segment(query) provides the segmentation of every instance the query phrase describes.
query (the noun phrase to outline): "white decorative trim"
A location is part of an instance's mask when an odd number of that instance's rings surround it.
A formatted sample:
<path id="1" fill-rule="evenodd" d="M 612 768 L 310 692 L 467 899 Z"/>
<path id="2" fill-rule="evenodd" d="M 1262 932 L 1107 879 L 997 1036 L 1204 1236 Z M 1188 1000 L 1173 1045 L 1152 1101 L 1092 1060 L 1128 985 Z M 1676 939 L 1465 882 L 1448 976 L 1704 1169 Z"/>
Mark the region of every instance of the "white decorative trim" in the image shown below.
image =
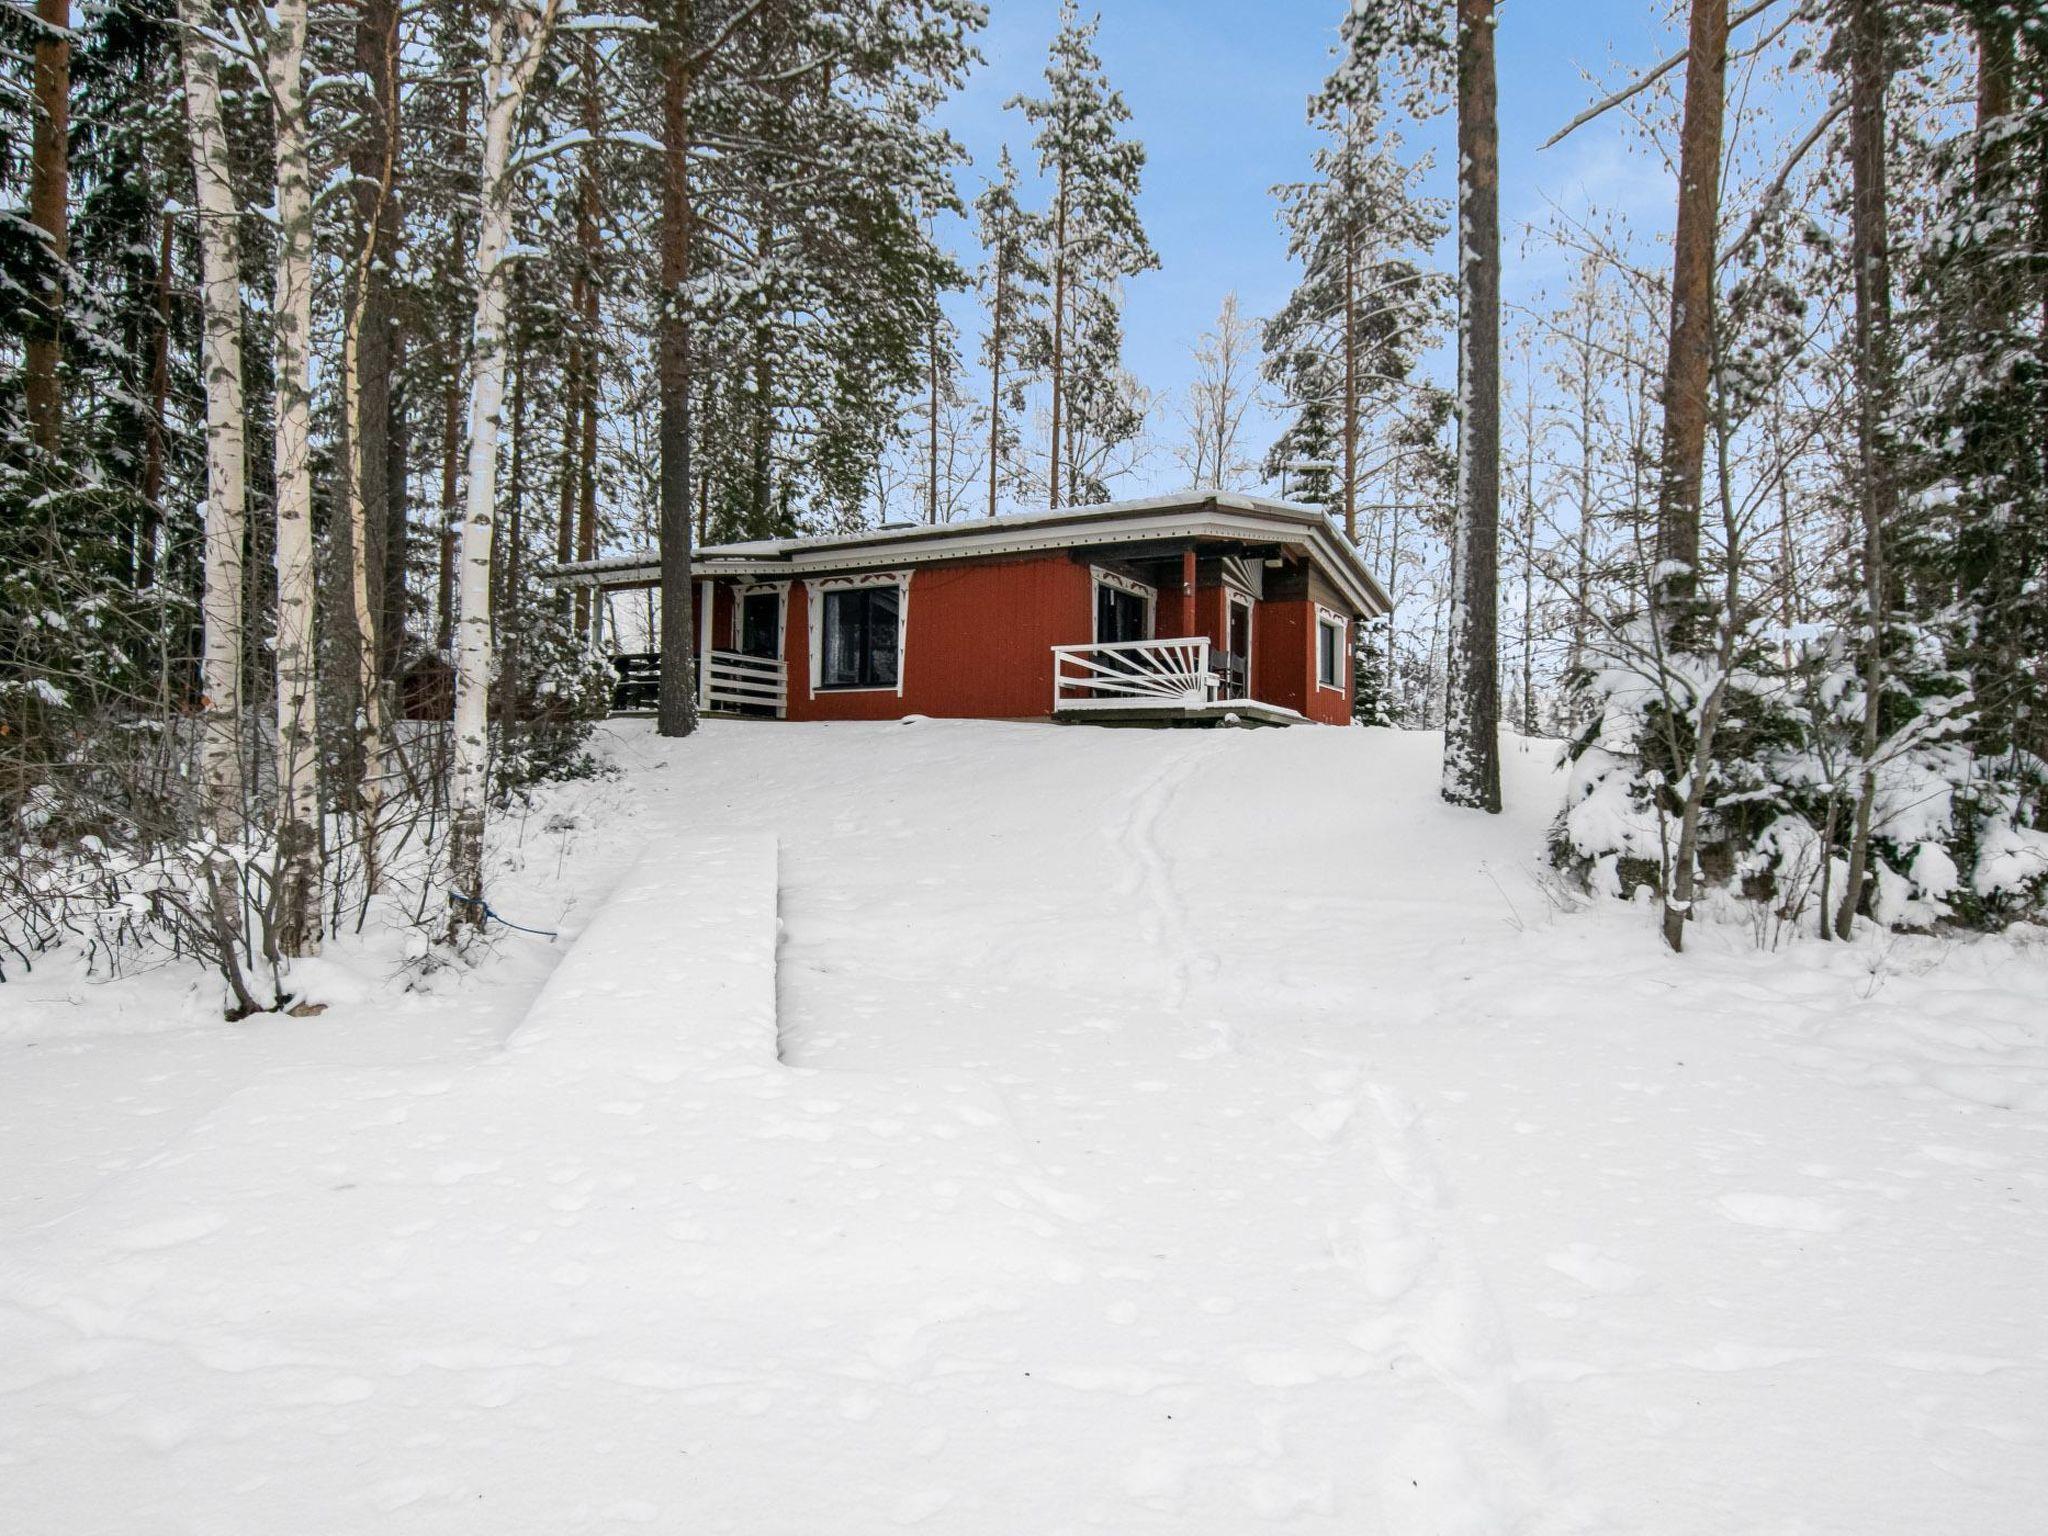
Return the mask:
<path id="1" fill-rule="evenodd" d="M 1318 688 L 1341 693 L 1345 692 L 1344 665 L 1349 652 L 1348 620 L 1345 616 L 1318 603 L 1315 610 L 1317 623 L 1316 682 Z M 1338 680 L 1334 683 L 1325 682 L 1322 677 L 1321 664 L 1321 630 L 1324 626 L 1336 629 L 1338 637 L 1337 654 Z"/>
<path id="2" fill-rule="evenodd" d="M 806 579 L 808 644 L 808 689 L 813 698 L 822 691 L 837 694 L 894 692 L 899 697 L 903 696 L 907 671 L 907 639 L 911 570 L 898 570 L 845 576 Z M 894 585 L 899 588 L 897 654 L 897 679 L 894 686 L 836 687 L 826 688 L 821 684 L 823 595 L 830 591 L 883 586 Z"/>
<path id="3" fill-rule="evenodd" d="M 899 566 L 988 555 L 1175 539 L 1235 539 L 1286 546 L 1304 551 L 1360 613 L 1370 616 L 1390 611 L 1392 605 L 1355 550 L 1321 511 L 1312 508 L 1233 493 L 1210 493 L 1194 497 L 1184 494 L 1118 503 L 852 534 L 705 546 L 693 565 L 697 575 L 792 575 L 865 563 Z M 646 586 L 659 580 L 659 565 L 649 553 L 570 563 L 544 577 L 552 585 Z"/>
<path id="4" fill-rule="evenodd" d="M 1100 643 L 1101 638 L 1098 631 L 1099 610 L 1094 591 L 1094 586 L 1105 586 L 1140 598 L 1145 604 L 1145 635 L 1140 639 L 1149 641 L 1156 636 L 1158 592 L 1155 587 L 1098 566 L 1091 566 L 1090 617 L 1092 643 Z"/>
<path id="5" fill-rule="evenodd" d="M 715 616 L 717 581 L 706 580 L 697 583 L 698 606 L 695 613 L 698 631 L 697 701 L 700 712 L 709 707 L 709 674 Z"/>

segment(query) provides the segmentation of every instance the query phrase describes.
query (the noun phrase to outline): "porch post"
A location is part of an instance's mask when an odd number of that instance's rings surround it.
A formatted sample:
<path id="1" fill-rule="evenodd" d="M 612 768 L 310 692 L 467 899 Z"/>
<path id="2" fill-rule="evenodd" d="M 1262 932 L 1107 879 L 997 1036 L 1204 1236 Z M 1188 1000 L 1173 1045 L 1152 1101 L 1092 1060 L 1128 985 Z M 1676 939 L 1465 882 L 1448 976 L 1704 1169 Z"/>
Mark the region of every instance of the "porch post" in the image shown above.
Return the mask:
<path id="1" fill-rule="evenodd" d="M 709 709 L 709 673 L 715 591 L 714 583 L 708 580 L 697 583 L 697 602 L 695 610 L 698 622 L 698 663 L 697 670 L 698 704 L 700 711 Z"/>
<path id="2" fill-rule="evenodd" d="M 1184 551 L 1178 621 L 1176 637 L 1189 638 L 1198 635 L 1197 616 L 1197 559 L 1194 547 L 1191 543 Z"/>

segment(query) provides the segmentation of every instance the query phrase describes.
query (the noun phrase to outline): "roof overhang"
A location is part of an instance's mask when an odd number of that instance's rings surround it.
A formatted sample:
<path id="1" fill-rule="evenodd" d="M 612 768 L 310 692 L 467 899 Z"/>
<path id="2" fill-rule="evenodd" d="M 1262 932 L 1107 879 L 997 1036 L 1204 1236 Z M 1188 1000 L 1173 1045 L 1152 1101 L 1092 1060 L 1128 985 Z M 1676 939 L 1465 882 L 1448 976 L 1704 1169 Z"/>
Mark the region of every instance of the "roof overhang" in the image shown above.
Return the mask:
<path id="1" fill-rule="evenodd" d="M 1000 517 L 703 547 L 692 560 L 692 576 L 784 580 L 880 566 L 898 567 L 974 558 L 1175 539 L 1239 540 L 1299 548 L 1363 616 L 1388 613 L 1392 604 L 1359 555 L 1318 508 L 1235 493 L 1198 492 Z M 640 587 L 658 582 L 661 568 L 655 554 L 639 553 L 552 566 L 540 574 L 548 584 L 565 587 Z"/>

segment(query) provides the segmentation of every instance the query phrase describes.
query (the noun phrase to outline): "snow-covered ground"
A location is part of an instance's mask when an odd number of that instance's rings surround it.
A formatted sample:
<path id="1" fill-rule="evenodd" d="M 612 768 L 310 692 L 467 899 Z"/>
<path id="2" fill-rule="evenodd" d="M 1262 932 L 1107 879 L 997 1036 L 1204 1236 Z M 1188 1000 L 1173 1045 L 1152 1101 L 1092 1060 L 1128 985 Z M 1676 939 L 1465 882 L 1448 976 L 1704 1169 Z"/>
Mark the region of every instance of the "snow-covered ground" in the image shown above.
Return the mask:
<path id="1" fill-rule="evenodd" d="M 328 1013 L 223 1026 L 180 972 L 92 985 L 44 970 L 0 988 L 0 1531 L 109 1533 L 564 1532 L 635 1529 L 744 1535 L 1313 1532 L 2016 1533 L 2042 1529 L 2048 1476 L 2048 945 L 1879 939 L 1761 953 L 1741 926 L 1705 927 L 1684 958 L 1663 954 L 1644 910 L 1569 903 L 1543 879 L 1539 848 L 1558 790 L 1550 745 L 1509 741 L 1509 814 L 1493 820 L 1436 802 L 1434 738 L 1368 731 L 1148 732 L 923 721 L 879 726 L 714 725 L 687 746 L 621 730 L 622 780 L 568 789 L 511 834 L 494 904 L 563 941 L 505 935 L 489 964 L 401 993 L 398 937 L 346 942 L 308 978 Z"/>

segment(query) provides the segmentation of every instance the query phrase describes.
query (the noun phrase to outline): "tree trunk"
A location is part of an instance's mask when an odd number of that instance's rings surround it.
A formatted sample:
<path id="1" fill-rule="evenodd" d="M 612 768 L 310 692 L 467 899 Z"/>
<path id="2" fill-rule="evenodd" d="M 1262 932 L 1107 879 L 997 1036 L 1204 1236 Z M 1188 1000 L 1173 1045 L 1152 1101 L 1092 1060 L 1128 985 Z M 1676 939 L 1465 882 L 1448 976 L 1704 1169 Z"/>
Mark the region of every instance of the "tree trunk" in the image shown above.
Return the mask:
<path id="1" fill-rule="evenodd" d="M 1683 762 L 1682 779 L 1685 786 L 1677 847 L 1666 866 L 1666 893 L 1661 916 L 1662 934 L 1673 953 L 1683 952 L 1684 929 L 1695 899 L 1699 831 L 1714 759 L 1715 743 L 1735 665 L 1742 598 L 1742 531 L 1731 500 L 1730 430 L 1724 418 L 1716 418 L 1718 488 L 1724 528 L 1726 562 L 1722 601 L 1723 607 L 1711 683 L 1701 703 L 1690 746 L 1681 750 L 1674 722 L 1665 726 L 1672 734 L 1672 757 Z"/>
<path id="2" fill-rule="evenodd" d="M 1357 539 L 1357 447 L 1359 423 L 1357 372 L 1357 245 L 1355 224 L 1354 125 L 1346 121 L 1343 253 L 1343 405 L 1342 438 L 1344 488 L 1344 527 L 1347 542 L 1355 546 Z"/>
<path id="3" fill-rule="evenodd" d="M 1594 363 L 1594 294 L 1588 291 L 1582 306 L 1583 327 L 1574 340 L 1574 385 L 1579 456 L 1576 479 L 1578 504 L 1575 550 L 1574 591 L 1568 673 L 1575 677 L 1583 670 L 1591 617 L 1591 544 L 1594 515 L 1593 489 L 1593 435 L 1597 396 L 1597 379 Z"/>
<path id="4" fill-rule="evenodd" d="M 675 33 L 663 60 L 663 131 L 661 202 L 660 301 L 657 336 L 660 407 L 659 527 L 661 568 L 660 667 L 657 732 L 666 737 L 688 737 L 698 726 L 692 569 L 691 482 L 691 336 L 684 291 L 691 275 L 694 210 L 690 187 L 691 101 L 694 84 L 686 52 L 693 34 L 691 3 L 681 0 Z"/>
<path id="5" fill-rule="evenodd" d="M 988 515 L 991 519 L 997 516 L 1000 451 L 1000 432 L 1002 416 L 1001 391 L 1006 291 L 1005 235 L 999 231 L 993 257 L 995 264 L 991 319 L 990 356 L 991 361 Z"/>
<path id="6" fill-rule="evenodd" d="M 280 0 L 271 13 L 263 55 L 275 126 L 275 188 L 278 228 L 274 278 L 275 468 L 276 675 L 278 820 L 275 928 L 279 953 L 287 959 L 318 952 L 322 845 L 317 706 L 316 585 L 312 466 L 310 455 L 313 223 L 304 60 L 308 21 L 307 0 Z"/>
<path id="7" fill-rule="evenodd" d="M 1681 138 L 1670 329 L 1663 393 L 1664 410 L 1655 569 L 1651 582 L 1652 608 L 1670 649 L 1689 652 L 1701 644 L 1701 617 L 1697 600 L 1702 495 L 1716 274 L 1728 21 L 1727 0 L 1692 0 Z"/>
<path id="8" fill-rule="evenodd" d="M 436 546 L 437 557 L 435 650 L 441 657 L 452 660 L 454 637 L 455 580 L 457 529 L 461 514 L 459 500 L 462 453 L 462 390 L 465 353 L 461 343 L 451 336 L 447 371 L 443 380 L 441 508 L 440 525 Z M 463 219 L 459 213 L 450 220 L 445 280 L 448 290 L 455 290 L 466 256 Z M 464 80 L 457 82 L 456 120 L 466 131 L 469 120 L 470 84 Z"/>
<path id="9" fill-rule="evenodd" d="M 929 398 L 927 524 L 936 524 L 939 520 L 939 381 L 940 316 L 937 291 L 930 296 L 932 306 L 928 326 L 928 394 Z"/>
<path id="10" fill-rule="evenodd" d="M 501 597 L 496 605 L 503 618 L 504 640 L 499 681 L 501 739 L 508 751 L 519 726 L 523 624 L 521 608 L 524 541 L 526 329 L 515 316 L 512 325 L 510 459 Z M 523 283 L 518 286 L 523 310 Z M 515 270 L 515 278 L 525 275 Z"/>
<path id="11" fill-rule="evenodd" d="M 582 332 L 584 274 L 579 266 L 570 274 L 570 297 L 563 372 L 563 409 L 555 550 L 557 564 L 568 564 L 577 550 L 576 523 L 582 480 L 580 453 L 581 435 L 584 343 Z M 588 632 L 591 589 L 578 585 L 567 598 L 572 631 L 580 637 Z"/>
<path id="12" fill-rule="evenodd" d="M 243 827 L 241 748 L 244 590 L 246 420 L 242 386 L 242 327 L 238 215 L 231 181 L 229 148 L 222 118 L 217 53 L 204 34 L 216 24 L 212 0 L 179 0 L 180 36 L 201 258 L 202 370 L 206 399 L 207 496 L 204 515 L 203 642 L 199 781 L 201 824 L 223 842 L 241 837 Z"/>
<path id="13" fill-rule="evenodd" d="M 1449 627 L 1442 793 L 1447 802 L 1497 813 L 1501 808 L 1498 721 L 1499 325 L 1500 280 L 1494 0 L 1458 0 L 1458 125 L 1461 244 L 1460 453 L 1453 555 L 1456 562 Z"/>
<path id="14" fill-rule="evenodd" d="M 1068 211 L 1067 172 L 1063 162 L 1059 172 L 1055 202 L 1053 311 L 1051 318 L 1051 338 L 1052 342 L 1048 505 L 1055 510 L 1061 505 L 1060 474 L 1062 447 L 1062 414 L 1064 402 L 1064 351 L 1066 296 L 1066 238 Z"/>
<path id="15" fill-rule="evenodd" d="M 396 133 L 379 123 L 373 160 L 357 154 L 355 187 L 360 228 L 343 321 L 341 375 L 345 518 L 348 545 L 360 771 L 356 799 L 366 894 L 376 895 L 382 884 L 380 819 L 388 713 L 379 635 L 387 512 L 384 501 L 388 460 L 390 326 L 382 296 L 388 280 L 379 268 L 395 169 Z M 396 11 L 390 0 L 371 0 L 358 31 L 358 63 L 364 63 L 366 26 L 378 29 L 367 45 L 380 115 L 396 104 L 386 100 L 376 73 L 387 59 L 395 65 Z"/>
<path id="16" fill-rule="evenodd" d="M 443 445 L 441 491 L 441 526 L 437 540 L 436 621 L 435 646 L 443 658 L 452 656 L 454 620 L 457 525 L 460 517 L 460 474 L 462 450 L 462 360 L 452 358 L 450 370 L 444 382 L 443 405 Z"/>
<path id="17" fill-rule="evenodd" d="M 597 466 L 601 300 L 597 272 L 602 257 L 598 179 L 597 144 L 603 130 L 603 115 L 597 90 L 596 49 L 586 34 L 583 43 L 584 90 L 581 104 L 582 124 L 589 141 L 583 153 L 577 215 L 579 263 L 576 303 L 578 437 L 574 558 L 585 561 L 595 559 L 597 544 Z M 594 604 L 602 600 L 596 588 L 577 588 L 576 615 L 579 634 L 589 634 Z"/>
<path id="18" fill-rule="evenodd" d="M 1887 227 L 1886 94 L 1890 73 L 1883 0 L 1851 0 L 1846 22 L 1850 101 L 1849 130 L 1852 191 L 1851 248 L 1855 284 L 1854 365 L 1863 547 L 1865 623 L 1863 666 L 1864 696 L 1860 779 L 1846 879 L 1835 921 L 1838 938 L 1849 939 L 1863 892 L 1876 793 L 1877 757 L 1881 736 L 1886 611 L 1885 538 L 1893 510 L 1890 455 L 1883 435 L 1891 398 L 1890 335 L 1891 278 Z"/>
<path id="19" fill-rule="evenodd" d="M 1533 604 L 1535 585 L 1534 547 L 1536 512 L 1534 464 L 1535 452 L 1534 396 L 1528 402 L 1529 413 L 1525 433 L 1523 512 L 1521 531 L 1522 552 L 1522 632 L 1520 638 L 1520 676 L 1522 699 L 1522 733 L 1531 738 L 1537 734 L 1537 714 L 1533 693 L 1533 638 L 1535 623 Z"/>
<path id="20" fill-rule="evenodd" d="M 167 211 L 161 216 L 155 287 L 155 312 L 150 334 L 150 407 L 144 422 L 145 444 L 140 488 L 142 507 L 136 538 L 135 572 L 137 588 L 154 586 L 157 572 L 157 547 L 163 520 L 161 500 L 165 476 L 165 420 L 169 397 L 172 259 L 172 221 Z"/>
<path id="21" fill-rule="evenodd" d="M 354 31 L 355 63 L 369 84 L 370 106 L 350 151 L 358 260 L 349 288 L 352 306 L 358 402 L 344 435 L 345 474 L 355 482 L 363 509 L 360 525 L 369 632 L 362 642 L 372 659 L 373 676 L 388 677 L 396 645 L 389 632 L 392 607 L 383 591 L 394 567 L 387 548 L 394 534 L 403 542 L 402 488 L 390 482 L 395 328 L 391 302 L 391 270 L 398 246 L 397 157 L 399 138 L 397 75 L 399 5 L 396 0 L 365 0 Z M 391 507 L 395 497 L 402 505 L 395 518 Z"/>
<path id="22" fill-rule="evenodd" d="M 506 254 L 512 231 L 514 182 L 513 143 L 521 107 L 553 26 L 559 0 L 543 0 L 541 10 L 510 0 L 492 16 L 486 64 L 485 110 L 475 267 L 476 291 L 468 432 L 467 484 L 461 531 L 455 643 L 455 698 L 452 743 L 449 873 L 454 898 L 449 936 L 459 938 L 465 928 L 481 929 L 485 920 L 483 854 L 489 761 L 489 708 L 493 646 L 491 560 L 494 528 L 497 460 L 505 379 L 505 329 L 508 281 Z"/>
<path id="23" fill-rule="evenodd" d="M 386 529 L 383 549 L 384 573 L 381 585 L 380 670 L 387 683 L 395 681 L 401 669 L 407 645 L 408 588 L 409 583 L 408 434 L 403 392 L 406 331 L 394 320 L 389 332 L 389 369 L 392 385 L 386 452 Z"/>
<path id="24" fill-rule="evenodd" d="M 69 0 L 36 0 L 37 31 L 33 69 L 35 109 L 29 181 L 29 223 L 39 232 L 54 263 L 51 285 L 43 296 L 43 313 L 28 336 L 25 349 L 24 392 L 31 438 L 45 454 L 56 454 L 62 427 L 61 340 L 69 240 L 68 154 L 71 28 Z"/>

